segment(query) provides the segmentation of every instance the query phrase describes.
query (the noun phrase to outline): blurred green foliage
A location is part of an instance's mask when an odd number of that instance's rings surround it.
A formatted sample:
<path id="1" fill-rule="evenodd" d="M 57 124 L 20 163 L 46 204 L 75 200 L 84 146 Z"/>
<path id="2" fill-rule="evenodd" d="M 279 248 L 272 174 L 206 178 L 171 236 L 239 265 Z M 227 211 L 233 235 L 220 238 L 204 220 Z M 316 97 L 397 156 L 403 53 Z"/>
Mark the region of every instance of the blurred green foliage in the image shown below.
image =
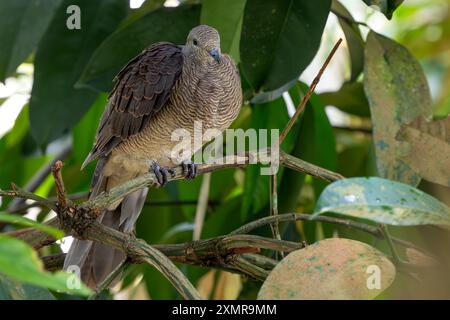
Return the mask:
<path id="1" fill-rule="evenodd" d="M 23 71 L 17 68 L 21 63 L 34 65 L 33 85 L 29 102 L 21 111 L 12 128 L 0 140 L 0 188 L 8 189 L 11 182 L 24 186 L 63 149 L 71 149 L 65 160 L 64 179 L 70 194 L 88 191 L 94 166 L 90 165 L 81 173 L 80 166 L 92 146 L 99 119 L 107 102 L 107 92 L 112 88 L 114 76 L 127 61 L 154 42 L 167 40 L 182 45 L 191 27 L 203 23 L 216 27 L 221 35 L 222 51 L 230 54 L 239 65 L 246 100 L 233 128 L 282 129 L 289 119 L 288 99 L 281 94 L 286 91 L 297 106 L 308 87 L 297 79 L 317 54 L 320 44 L 328 39 L 325 30 L 327 19 L 335 15 L 347 43 L 349 75 L 338 90 L 313 94 L 301 116 L 282 145 L 284 151 L 304 160 L 349 177 L 379 176 L 395 180 L 413 175 L 412 187 L 398 187 L 414 190 L 421 177 L 408 166 L 398 165 L 399 152 L 409 152 L 397 145 L 396 134 L 399 127 L 420 115 L 446 118 L 450 112 L 450 8 L 447 0 L 425 0 L 404 4 L 400 1 L 358 1 L 375 6 L 390 19 L 392 39 L 370 32 L 367 41 L 368 26 L 354 18 L 352 11 L 337 0 L 209 0 L 183 1 L 176 7 L 164 7 L 164 0 L 148 0 L 138 9 L 130 9 L 128 0 L 86 0 L 60 1 L 17 0 L 0 2 L 0 79 L 20 79 Z M 229 169 L 212 174 L 209 202 L 201 235 L 205 238 L 223 235 L 250 221 L 269 215 L 270 208 L 269 177 L 260 175 L 258 165 L 252 165 L 242 169 Z M 136 227 L 137 236 L 150 243 L 177 243 L 191 240 L 197 199 L 202 181 L 200 176 L 197 180 L 172 182 L 165 189 L 152 189 Z M 37 287 L 50 274 L 42 272 L 35 252 L 9 238 L 0 238 L 0 299 L 39 299 L 76 298 Z M 320 204 L 332 202 L 336 209 L 345 202 L 335 198 L 326 183 L 289 169 L 281 168 L 277 176 L 279 213 L 312 213 L 320 196 Z M 179 299 L 178 293 L 160 273 L 148 266 L 134 265 L 126 270 L 121 286 L 130 298 Z M 226 288 L 223 272 L 186 265 L 178 265 L 188 278 L 209 297 L 255 298 L 262 284 L 246 279 L 239 280 L 241 287 Z M 308 221 L 281 225 L 282 238 L 310 243 L 336 235 L 368 243 L 389 256 L 388 245 L 356 230 Z M 391 228 L 394 235 L 417 243 L 448 261 L 448 240 L 446 232 L 431 234 L 426 227 Z M 35 272 L 35 278 L 13 277 L 14 269 L 2 262 L 11 258 L 3 245 L 10 244 L 23 259 L 23 264 Z M 399 276 L 382 298 L 415 297 L 412 293 L 418 285 Z M 67 7 L 72 3 L 81 8 L 81 30 L 70 30 L 66 27 Z M 445 203 L 450 203 L 448 186 L 436 186 L 424 181 L 418 186 Z M 379 197 L 380 219 L 359 215 L 370 225 L 376 225 L 392 209 L 392 201 Z M 48 176 L 31 190 L 44 197 L 54 196 L 52 180 Z M 428 297 L 450 297 L 450 281 L 444 280 L 438 289 L 430 285 Z M 346 121 L 346 125 L 335 126 L 326 106 L 338 107 Z M 388 136 L 389 144 L 373 143 L 373 139 L 387 124 L 393 124 L 379 133 L 384 137 Z M 49 212 L 35 209 L 27 214 L 41 222 Z M 414 203 L 415 216 L 423 225 L 431 222 L 427 214 L 417 217 L 420 204 Z M 40 250 L 40 256 L 61 251 L 59 244 Z M 355 183 L 348 190 L 350 196 L 369 186 Z M 445 152 L 450 149 L 450 141 L 444 149 L 421 155 L 432 162 L 434 152 Z M 60 289 L 61 277 L 52 285 L 42 285 L 52 290 Z M 2 211 L 7 211 L 11 199 L 1 198 Z M 270 236 L 268 229 L 260 229 L 255 234 Z M 18 226 L 2 225 L 3 231 L 12 230 Z M 391 168 L 395 174 L 384 174 L 385 167 Z M 363 211 L 372 204 L 363 199 Z M 354 211 L 348 209 L 347 215 L 355 219 Z M 376 193 L 381 184 L 369 188 Z M 397 200 L 402 197 L 393 192 L 391 196 Z M 388 154 L 380 157 L 380 148 Z M 368 15 L 378 15 L 368 8 Z"/>

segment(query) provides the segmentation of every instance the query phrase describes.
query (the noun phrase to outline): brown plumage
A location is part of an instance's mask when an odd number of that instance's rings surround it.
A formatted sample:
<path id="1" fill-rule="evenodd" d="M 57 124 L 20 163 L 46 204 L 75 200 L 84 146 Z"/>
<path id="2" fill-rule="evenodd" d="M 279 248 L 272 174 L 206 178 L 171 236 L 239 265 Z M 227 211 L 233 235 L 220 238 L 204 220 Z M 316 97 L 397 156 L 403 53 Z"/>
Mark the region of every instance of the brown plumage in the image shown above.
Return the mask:
<path id="1" fill-rule="evenodd" d="M 171 136 L 176 129 L 185 129 L 193 137 L 195 121 L 202 121 L 203 130 L 214 129 L 221 131 L 228 127 L 238 114 L 242 101 L 240 79 L 236 66 L 229 56 L 220 54 L 220 40 L 218 32 L 213 28 L 202 25 L 191 30 L 184 46 L 163 42 L 153 44 L 128 63 L 115 78 L 115 86 L 111 93 L 104 113 L 100 122 L 94 146 L 84 163 L 83 167 L 91 161 L 98 160 L 92 183 L 90 197 L 93 197 L 139 175 L 148 172 L 154 163 L 170 169 L 184 161 L 188 161 L 197 150 L 193 148 L 181 158 L 173 158 L 172 151 L 179 141 L 172 141 Z M 80 267 L 82 280 L 92 287 L 102 281 L 125 257 L 121 252 L 110 247 L 86 241 L 74 240 L 65 261 L 64 268 L 74 264 Z M 112 204 L 100 217 L 102 223 L 124 232 L 132 232 L 137 218 L 145 201 L 147 189 L 137 191 L 127 196 L 120 202 Z"/>

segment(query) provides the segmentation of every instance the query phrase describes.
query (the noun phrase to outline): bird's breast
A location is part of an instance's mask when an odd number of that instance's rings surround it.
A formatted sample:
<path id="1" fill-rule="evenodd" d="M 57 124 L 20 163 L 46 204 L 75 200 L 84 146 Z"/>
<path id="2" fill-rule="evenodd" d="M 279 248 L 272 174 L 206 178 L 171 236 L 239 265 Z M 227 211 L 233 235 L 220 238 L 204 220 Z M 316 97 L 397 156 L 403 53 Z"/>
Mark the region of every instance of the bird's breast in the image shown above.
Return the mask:
<path id="1" fill-rule="evenodd" d="M 149 159 L 168 166 L 172 161 L 174 149 L 180 146 L 181 140 L 188 141 L 182 136 L 190 136 L 190 152 L 185 154 L 186 160 L 201 147 L 194 139 L 199 129 L 201 134 L 210 129 L 214 129 L 220 132 L 227 128 L 237 116 L 242 102 L 240 79 L 234 66 L 225 60 L 220 68 L 208 68 L 192 70 L 192 66 L 185 66 L 167 102 L 159 112 L 155 114 L 142 131 L 138 134 L 121 143 L 118 148 L 131 157 Z M 173 167 L 179 163 L 172 163 Z"/>

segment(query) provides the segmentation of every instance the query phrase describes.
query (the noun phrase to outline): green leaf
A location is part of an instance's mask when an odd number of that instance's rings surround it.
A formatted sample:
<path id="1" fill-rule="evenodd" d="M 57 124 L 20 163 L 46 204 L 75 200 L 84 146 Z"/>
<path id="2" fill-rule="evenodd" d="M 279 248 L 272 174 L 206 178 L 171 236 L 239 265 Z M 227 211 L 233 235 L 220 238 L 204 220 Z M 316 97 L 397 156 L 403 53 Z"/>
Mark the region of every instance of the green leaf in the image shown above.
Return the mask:
<path id="1" fill-rule="evenodd" d="M 450 208 L 433 197 L 409 185 L 375 177 L 369 178 L 353 178 L 336 181 L 327 187 L 322 193 L 316 205 L 314 216 L 327 212 L 331 212 L 344 215 L 366 219 L 390 225 L 406 226 L 431 224 L 436 225 L 450 225 Z"/>
<path id="2" fill-rule="evenodd" d="M 369 102 L 373 126 L 373 134 L 378 172 L 381 177 L 404 182 L 415 186 L 419 183 L 420 177 L 411 167 L 399 158 L 399 154 L 408 147 L 407 143 L 398 142 L 395 138 L 401 125 L 409 123 L 419 116 L 432 117 L 432 106 L 430 92 L 423 70 L 415 58 L 402 46 L 394 41 L 371 31 L 367 38 L 365 53 L 364 88 Z"/>
<path id="3" fill-rule="evenodd" d="M 0 81 L 4 81 L 5 78 L 16 70 L 17 66 L 34 50 L 48 26 L 56 10 L 61 3 L 61 0 L 48 1 L 30 0 L 17 0 L 13 1 L 0 1 L 0 11 L 2 15 L 0 22 L 0 37 L 2 40 L 0 44 Z"/>
<path id="4" fill-rule="evenodd" d="M 7 277 L 0 273 L 0 300 L 54 300 L 55 298 L 49 290 L 47 289 L 32 285 L 26 284 L 22 284 L 19 282 Z"/>
<path id="5" fill-rule="evenodd" d="M 262 91 L 272 91 L 297 78 L 310 62 L 318 49 L 331 4 L 330 0 L 307 1 L 297 0 L 248 0 L 245 7 L 240 45 L 240 53 L 243 72 L 256 94 Z"/>
<path id="6" fill-rule="evenodd" d="M 270 176 L 266 175 L 261 175 L 261 165 L 250 165 L 245 170 L 245 174 L 244 191 L 241 212 L 242 221 L 246 221 L 252 215 L 256 213 L 269 203 L 269 186 Z M 260 145 L 263 141 L 258 135 L 258 131 L 255 133 L 258 143 L 257 149 L 271 146 L 273 142 L 271 139 L 271 129 L 279 129 L 285 126 L 289 119 L 285 103 L 282 97 L 277 100 L 263 104 L 253 105 L 250 128 L 247 132 L 251 133 L 255 129 L 267 129 L 266 146 Z M 295 136 L 295 130 L 292 130 L 283 143 L 282 149 L 289 153 L 292 149 Z M 255 146 L 249 146 L 249 150 L 255 150 Z M 280 180 L 282 175 L 278 172 L 278 177 Z M 279 168 L 280 172 L 283 169 Z M 263 165 L 267 167 L 269 165 Z"/>
<path id="7" fill-rule="evenodd" d="M 336 0 L 332 0 L 331 11 L 337 15 L 339 23 L 345 35 L 351 61 L 351 74 L 350 81 L 355 81 L 363 70 L 364 58 L 364 42 L 361 35 L 358 25 L 354 23 L 355 21 L 350 13 L 340 2 Z"/>
<path id="8" fill-rule="evenodd" d="M 450 186 L 450 116 L 444 119 L 432 121 L 428 121 L 421 116 L 410 124 L 402 126 L 397 136 L 397 140 L 408 142 L 411 148 L 403 155 L 401 155 L 401 159 L 409 165 L 425 179 L 446 186 Z"/>
<path id="9" fill-rule="evenodd" d="M 376 170 L 373 157 L 372 156 L 373 151 L 373 147 L 369 138 L 367 138 L 343 149 L 339 152 L 338 157 L 338 163 L 337 172 L 341 173 L 345 177 L 368 176 L 376 176 Z"/>
<path id="10" fill-rule="evenodd" d="M 65 0 L 57 12 L 47 32 L 41 41 L 35 59 L 35 73 L 30 106 L 30 122 L 32 134 L 40 146 L 44 146 L 71 128 L 78 122 L 94 101 L 97 94 L 85 89 L 75 89 L 74 85 L 96 47 L 113 31 L 128 12 L 128 1 L 122 0 L 101 0 L 97 1 L 83 0 L 74 1 L 70 0 Z M 67 14 L 65 9 L 74 3 L 81 8 L 81 29 L 68 29 L 66 25 Z"/>
<path id="11" fill-rule="evenodd" d="M 132 23 L 144 15 L 157 9 L 162 8 L 166 0 L 147 0 L 137 9 L 133 9 L 128 15 L 120 24 L 118 28 L 119 29 L 120 29 Z"/>
<path id="12" fill-rule="evenodd" d="M 392 19 L 392 15 L 395 10 L 404 0 L 363 0 L 367 5 L 383 13 L 388 19 Z"/>
<path id="13" fill-rule="evenodd" d="M 239 210 L 242 204 L 242 196 L 237 196 L 230 199 L 226 200 L 223 204 L 219 206 L 209 215 L 208 215 L 203 228 L 202 234 L 202 238 L 206 239 L 223 235 L 228 234 L 242 225 L 242 221 L 240 216 L 240 212 Z"/>
<path id="14" fill-rule="evenodd" d="M 291 153 L 292 155 L 330 170 L 336 171 L 337 163 L 336 145 L 335 139 L 331 125 L 326 114 L 321 100 L 317 95 L 313 94 L 307 104 L 299 122 L 297 130 L 298 134 L 295 138 L 295 145 Z M 299 200 L 302 189 L 305 184 L 305 175 L 296 171 L 290 169 L 286 169 L 283 174 L 278 195 L 279 212 L 297 212 L 299 204 Z M 295 105 L 299 103 L 307 89 L 307 85 L 298 82 L 296 86 L 291 89 L 289 93 Z M 312 223 L 303 225 L 304 233 L 308 241 L 315 241 L 317 234 L 317 225 Z M 318 196 L 327 184 L 314 178 L 312 184 L 314 188 L 314 193 Z M 324 225 L 324 232 L 332 232 L 330 226 Z M 300 204 L 304 207 L 304 203 Z"/>
<path id="15" fill-rule="evenodd" d="M 301 159 L 305 160 L 324 168 L 335 171 L 337 167 L 337 156 L 335 139 L 332 127 L 325 110 L 325 106 L 319 97 L 313 94 L 310 99 L 310 108 L 304 114 L 302 118 L 302 126 L 297 141 L 298 148 L 303 150 L 300 155 Z M 302 96 L 307 92 L 308 88 L 306 85 L 299 82 L 296 87 L 291 90 L 294 103 L 297 104 L 300 102 L 300 96 Z M 320 194 L 326 185 L 326 183 L 317 179 L 313 182 L 316 194 Z M 292 93 L 297 90 L 297 95 Z"/>
<path id="16" fill-rule="evenodd" d="M 365 95 L 364 90 L 363 84 L 359 82 L 345 82 L 342 86 L 338 91 L 334 92 L 325 92 L 320 94 L 321 101 L 326 105 L 331 105 L 336 107 L 343 111 L 357 116 L 366 117 L 370 117 L 370 113 L 369 104 Z"/>
<path id="17" fill-rule="evenodd" d="M 92 148 L 95 137 L 100 119 L 104 111 L 105 107 L 107 103 L 107 94 L 99 94 L 96 100 L 92 105 L 89 110 L 81 120 L 74 128 L 72 131 L 73 143 L 73 152 L 77 163 L 81 164 L 85 159 Z"/>
<path id="18" fill-rule="evenodd" d="M 57 239 L 60 239 L 64 237 L 64 232 L 58 229 L 35 221 L 15 214 L 11 214 L 3 212 L 0 212 L 0 221 L 24 226 L 28 227 L 32 227 L 36 229 L 40 230 L 52 236 Z"/>
<path id="19" fill-rule="evenodd" d="M 162 273 L 150 266 L 146 265 L 143 267 L 144 273 L 144 279 L 147 291 L 149 295 L 152 300 L 171 300 L 180 299 L 180 296 L 174 288 L 173 286 Z"/>
<path id="20" fill-rule="evenodd" d="M 20 113 L 16 119 L 13 127 L 11 131 L 6 134 L 3 139 L 9 147 L 16 145 L 25 137 L 29 130 L 29 108 L 27 103 L 22 109 Z"/>
<path id="21" fill-rule="evenodd" d="M 68 283 L 75 275 L 65 272 L 58 272 L 53 274 L 48 272 L 43 271 L 42 261 L 38 258 L 36 251 L 23 241 L 4 235 L 0 235 L 0 272 L 18 281 L 68 293 L 85 296 L 90 294 L 91 290 L 81 283 L 79 287 L 74 289 L 69 288 Z"/>
<path id="22" fill-rule="evenodd" d="M 229 53 L 234 60 L 236 64 L 239 63 L 239 46 L 244 8 L 245 6 L 246 0 L 204 0 L 202 3 L 202 8 L 200 22 L 213 27 L 219 31 L 221 40 L 221 48 L 224 53 Z"/>
<path id="23" fill-rule="evenodd" d="M 331 238 L 320 241 L 300 250 L 293 251 L 280 262 L 271 272 L 263 284 L 257 298 L 264 299 L 317 300 L 344 299 L 360 300 L 373 299 L 390 286 L 395 278 L 396 271 L 394 266 L 385 255 L 376 249 L 364 243 L 349 239 Z"/>
<path id="24" fill-rule="evenodd" d="M 49 156 L 41 156 L 36 154 L 35 144 L 29 133 L 28 108 L 26 105 L 22 110 L 15 122 L 13 129 L 6 134 L 0 141 L 0 161 L 1 165 L 0 184 L 0 188 L 6 189 L 10 188 L 10 183 L 13 182 L 19 185 L 26 185 L 35 174 L 46 162 L 51 160 Z M 10 199 L 3 198 L 3 204 L 8 203 Z"/>
<path id="25" fill-rule="evenodd" d="M 145 48 L 158 41 L 166 41 L 184 45 L 188 33 L 194 27 L 199 24 L 200 16 L 200 6 L 182 6 L 175 8 L 162 8 L 148 13 L 130 23 L 116 31 L 109 37 L 97 48 L 84 71 L 79 81 L 78 86 L 87 86 L 102 91 L 110 91 L 113 85 L 112 80 L 114 77 L 129 60 L 138 54 Z"/>

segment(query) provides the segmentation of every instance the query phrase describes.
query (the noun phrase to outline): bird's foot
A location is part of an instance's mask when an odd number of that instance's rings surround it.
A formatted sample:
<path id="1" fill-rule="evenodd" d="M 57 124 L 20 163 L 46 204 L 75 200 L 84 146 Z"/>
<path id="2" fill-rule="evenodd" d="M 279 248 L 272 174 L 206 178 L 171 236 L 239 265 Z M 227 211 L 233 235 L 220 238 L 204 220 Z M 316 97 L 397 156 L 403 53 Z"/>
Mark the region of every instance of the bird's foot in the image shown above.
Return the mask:
<path id="1" fill-rule="evenodd" d="M 187 179 L 194 179 L 197 175 L 197 164 L 196 164 L 192 162 L 182 162 L 181 164 L 182 168 L 182 172 L 183 176 Z"/>
<path id="2" fill-rule="evenodd" d="M 175 171 L 172 169 L 159 166 L 156 162 L 154 163 L 153 163 L 151 167 L 151 171 L 155 174 L 155 176 L 160 187 L 162 187 L 166 185 L 167 184 L 169 175 L 173 177 L 175 175 Z"/>

